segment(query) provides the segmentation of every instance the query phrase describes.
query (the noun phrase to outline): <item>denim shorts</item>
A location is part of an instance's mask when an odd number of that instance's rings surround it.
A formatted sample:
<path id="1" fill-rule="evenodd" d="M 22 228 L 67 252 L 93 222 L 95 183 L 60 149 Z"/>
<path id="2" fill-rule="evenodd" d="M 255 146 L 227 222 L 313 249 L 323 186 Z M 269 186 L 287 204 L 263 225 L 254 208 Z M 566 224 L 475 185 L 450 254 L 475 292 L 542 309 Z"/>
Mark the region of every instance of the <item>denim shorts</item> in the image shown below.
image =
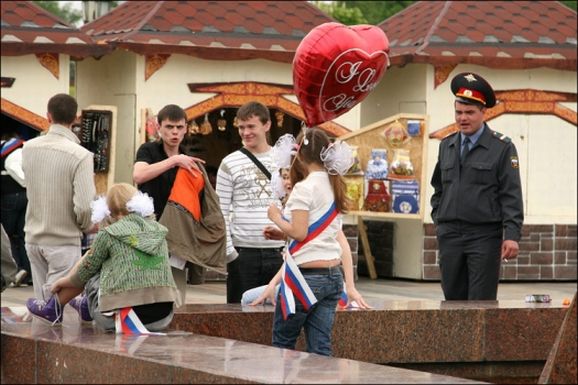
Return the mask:
<path id="1" fill-rule="evenodd" d="M 312 269 L 308 272 L 306 268 L 302 270 L 305 279 L 318 301 L 307 312 L 300 302 L 296 300 L 296 312 L 286 320 L 283 319 L 280 300 L 277 300 L 274 317 L 272 345 L 277 347 L 294 349 L 298 337 L 303 327 L 307 344 L 307 352 L 328 356 L 332 355 L 331 339 L 337 304 L 343 289 L 343 276 L 339 267 L 329 269 Z"/>

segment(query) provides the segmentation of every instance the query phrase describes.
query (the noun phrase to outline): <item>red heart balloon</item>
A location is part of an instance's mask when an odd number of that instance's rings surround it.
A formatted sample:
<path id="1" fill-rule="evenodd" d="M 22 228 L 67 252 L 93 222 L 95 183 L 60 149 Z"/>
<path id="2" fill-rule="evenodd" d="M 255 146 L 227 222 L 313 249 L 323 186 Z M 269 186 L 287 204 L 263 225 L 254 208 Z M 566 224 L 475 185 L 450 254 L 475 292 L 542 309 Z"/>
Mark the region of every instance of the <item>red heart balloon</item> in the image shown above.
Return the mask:
<path id="1" fill-rule="evenodd" d="M 384 31 L 377 27 L 369 25 L 346 26 L 339 23 L 332 22 L 319 25 L 308 33 L 298 46 L 293 62 L 293 74 L 294 90 L 306 118 L 305 122 L 310 127 L 333 119 L 347 112 L 365 98 L 376 86 L 384 74 L 389 63 L 389 43 Z"/>

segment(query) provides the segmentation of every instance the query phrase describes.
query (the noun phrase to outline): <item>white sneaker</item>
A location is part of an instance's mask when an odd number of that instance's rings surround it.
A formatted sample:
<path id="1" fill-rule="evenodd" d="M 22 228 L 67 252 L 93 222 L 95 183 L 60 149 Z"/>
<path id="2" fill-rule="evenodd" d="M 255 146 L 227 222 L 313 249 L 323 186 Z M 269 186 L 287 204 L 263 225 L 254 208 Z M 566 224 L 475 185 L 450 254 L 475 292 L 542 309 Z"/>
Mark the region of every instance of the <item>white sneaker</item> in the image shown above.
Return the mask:
<path id="1" fill-rule="evenodd" d="M 21 285 L 24 280 L 28 275 L 28 273 L 26 270 L 22 269 L 18 271 L 15 276 L 14 286 L 18 287 L 19 286 Z"/>

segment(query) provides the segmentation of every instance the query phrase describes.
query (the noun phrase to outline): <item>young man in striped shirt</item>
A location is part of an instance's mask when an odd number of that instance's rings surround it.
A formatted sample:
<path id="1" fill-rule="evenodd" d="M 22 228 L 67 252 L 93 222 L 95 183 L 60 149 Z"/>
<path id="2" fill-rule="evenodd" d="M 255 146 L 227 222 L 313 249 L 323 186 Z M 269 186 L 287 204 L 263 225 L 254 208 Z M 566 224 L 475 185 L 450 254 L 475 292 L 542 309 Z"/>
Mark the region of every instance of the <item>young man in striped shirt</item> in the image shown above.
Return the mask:
<path id="1" fill-rule="evenodd" d="M 248 102 L 237 111 L 238 130 L 245 150 L 238 150 L 225 157 L 220 165 L 217 176 L 216 191 L 219 196 L 221 209 L 227 226 L 227 303 L 240 303 L 243 292 L 255 287 L 267 284 L 279 269 L 283 261 L 281 253 L 283 241 L 266 239 L 264 235 L 264 227 L 274 225 L 268 218 L 267 209 L 274 200 L 270 184 L 270 174 L 275 171 L 272 159 L 272 148 L 267 141 L 267 134 L 271 125 L 269 110 L 262 103 Z M 254 156 L 268 172 L 269 176 L 247 155 L 242 151 L 247 151 Z"/>

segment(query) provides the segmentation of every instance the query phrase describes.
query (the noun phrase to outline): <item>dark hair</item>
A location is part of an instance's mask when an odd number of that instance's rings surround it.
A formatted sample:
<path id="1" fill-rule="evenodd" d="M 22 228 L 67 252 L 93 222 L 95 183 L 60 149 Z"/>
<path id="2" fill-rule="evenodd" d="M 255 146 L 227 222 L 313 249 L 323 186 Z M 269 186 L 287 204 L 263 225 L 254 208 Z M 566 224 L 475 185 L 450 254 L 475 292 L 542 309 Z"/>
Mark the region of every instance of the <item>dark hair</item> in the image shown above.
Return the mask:
<path id="1" fill-rule="evenodd" d="M 306 164 L 310 164 L 314 163 L 324 167 L 323 161 L 321 159 L 321 151 L 325 148 L 332 142 L 324 131 L 316 127 L 307 129 L 305 137 L 309 143 L 304 144 L 304 135 L 302 131 L 296 139 L 300 146 L 297 155 L 297 162 L 302 162 Z M 338 212 L 343 213 L 347 211 L 347 207 L 346 186 L 343 178 L 339 175 L 328 174 L 334 195 L 335 203 Z M 299 169 L 296 169 L 296 171 L 291 173 L 291 180 L 293 184 L 299 182 L 292 177 L 296 176 Z M 305 165 L 300 166 L 305 168 Z"/>
<path id="2" fill-rule="evenodd" d="M 271 120 L 270 115 L 268 108 L 264 105 L 258 102 L 249 102 L 238 108 L 236 116 L 238 120 L 243 120 L 245 121 L 249 119 L 253 116 L 257 116 L 263 125 L 264 124 Z"/>
<path id="3" fill-rule="evenodd" d="M 460 98 L 456 98 L 455 103 L 463 104 L 464 105 L 470 105 L 478 107 L 479 110 L 481 111 L 486 108 L 487 108 L 485 105 L 479 102 L 473 101 L 474 100 L 471 101 L 467 99 Z M 454 108 L 455 106 L 455 104 L 454 103 Z"/>
<path id="4" fill-rule="evenodd" d="M 182 108 L 178 106 L 173 104 L 169 104 L 164 107 L 158 112 L 157 117 L 157 121 L 160 126 L 164 120 L 168 120 L 172 122 L 177 122 L 183 119 L 186 121 L 186 113 Z"/>
<path id="5" fill-rule="evenodd" d="M 50 98 L 48 102 L 47 109 L 54 123 L 58 124 L 67 125 L 71 125 L 75 121 L 78 108 L 77 101 L 70 95 L 61 93 L 54 96 Z"/>

